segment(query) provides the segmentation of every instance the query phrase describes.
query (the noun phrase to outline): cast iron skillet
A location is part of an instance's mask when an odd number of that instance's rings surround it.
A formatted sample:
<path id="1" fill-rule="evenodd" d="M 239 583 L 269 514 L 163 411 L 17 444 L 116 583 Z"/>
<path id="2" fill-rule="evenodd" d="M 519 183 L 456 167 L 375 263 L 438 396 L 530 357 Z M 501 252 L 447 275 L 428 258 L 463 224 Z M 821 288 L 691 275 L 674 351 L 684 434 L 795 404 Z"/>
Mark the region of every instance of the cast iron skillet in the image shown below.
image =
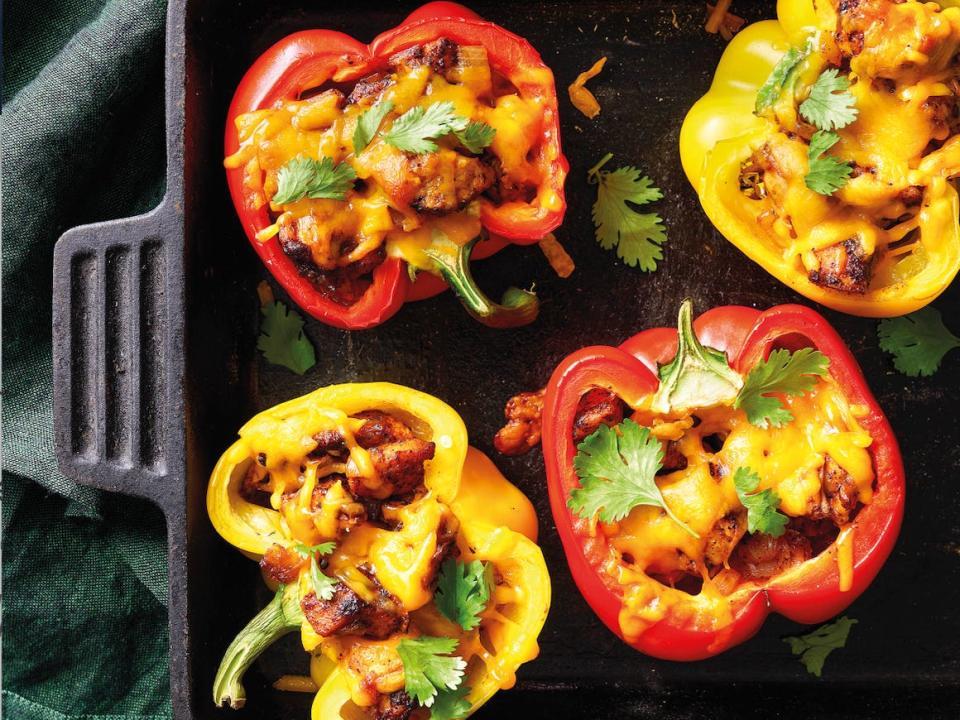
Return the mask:
<path id="1" fill-rule="evenodd" d="M 492 331 L 473 322 L 450 294 L 406 307 L 384 327 L 350 334 L 309 321 L 307 327 L 320 363 L 303 377 L 263 363 L 256 354 L 257 282 L 268 276 L 244 238 L 227 195 L 221 162 L 224 114 L 238 80 L 257 55 L 289 31 L 314 27 L 339 28 L 365 41 L 397 23 L 414 5 L 376 1 L 353 10 L 305 1 L 170 0 L 166 41 L 167 189 L 162 205 L 147 215 L 73 229 L 57 243 L 54 271 L 54 368 L 57 453 L 64 473 L 84 484 L 150 499 L 166 513 L 169 541 L 171 688 L 175 718 L 308 718 L 310 696 L 273 691 L 269 683 L 282 672 L 305 672 L 305 656 L 292 635 L 253 667 L 247 677 L 248 704 L 240 713 L 213 709 L 210 686 L 219 658 L 232 636 L 269 599 L 256 567 L 216 536 L 205 515 L 204 492 L 209 470 L 242 423 L 256 411 L 329 383 L 380 379 L 406 384 L 442 397 L 462 413 L 474 443 L 489 453 L 505 400 L 516 391 L 540 387 L 561 357 L 585 344 L 617 344 L 640 329 L 672 323 L 680 300 L 690 294 L 700 311 L 726 302 L 758 306 L 805 301 L 771 278 L 713 231 L 680 169 L 676 137 L 685 111 L 707 87 L 724 42 L 703 32 L 703 2 L 473 3 L 479 13 L 530 39 L 554 70 L 560 91 L 565 151 L 570 159 L 569 212 L 559 237 L 577 261 L 577 273 L 566 282 L 555 277 L 535 248 L 513 248 L 477 265 L 478 280 L 494 294 L 510 284 L 536 283 L 544 304 L 535 325 L 512 331 Z M 541 657 L 522 669 L 517 689 L 499 694 L 478 717 L 637 718 L 834 716 L 900 714 L 955 717 L 960 709 L 960 524 L 958 428 L 960 353 L 955 353 L 933 379 L 912 380 L 895 373 L 876 343 L 874 321 L 825 312 L 852 347 L 901 441 L 910 484 L 907 516 L 897 549 L 874 584 L 847 612 L 859 621 L 846 648 L 829 657 L 823 681 L 808 675 L 780 639 L 803 628 L 772 617 L 756 638 L 716 659 L 688 665 L 651 660 L 620 643 L 591 613 L 571 581 L 549 514 L 539 451 L 515 460 L 494 456 L 501 469 L 536 502 L 541 522 L 541 541 L 555 584 L 553 608 L 541 638 Z M 653 177 L 666 194 L 658 206 L 669 230 L 665 261 L 652 276 L 624 266 L 594 242 L 585 170 L 608 150 L 617 153 L 613 164 L 636 164 Z M 610 59 L 604 74 L 593 83 L 604 110 L 595 122 L 571 109 L 564 88 L 603 53 Z M 735 0 L 734 10 L 752 20 L 773 15 L 770 3 Z M 960 307 L 956 285 L 937 304 L 955 327 Z"/>

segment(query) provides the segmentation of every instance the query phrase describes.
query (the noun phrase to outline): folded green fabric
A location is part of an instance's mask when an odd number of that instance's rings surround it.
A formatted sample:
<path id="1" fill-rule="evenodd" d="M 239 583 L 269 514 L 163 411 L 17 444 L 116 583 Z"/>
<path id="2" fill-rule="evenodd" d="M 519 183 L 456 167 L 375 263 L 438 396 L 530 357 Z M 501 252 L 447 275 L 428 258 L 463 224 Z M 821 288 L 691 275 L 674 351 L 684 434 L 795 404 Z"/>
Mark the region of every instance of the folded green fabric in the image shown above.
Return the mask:
<path id="1" fill-rule="evenodd" d="M 155 206 L 162 196 L 164 172 L 163 81 L 164 2 L 157 0 L 68 0 L 44 5 L 41 13 L 33 0 L 8 0 L 4 4 L 4 74 L 2 127 L 3 327 L 3 711 L 17 720 L 79 718 L 169 718 L 165 532 L 162 515 L 152 506 L 126 498 L 108 497 L 74 484 L 58 471 L 53 450 L 51 352 L 52 253 L 58 235 L 74 225 L 137 214 Z"/>

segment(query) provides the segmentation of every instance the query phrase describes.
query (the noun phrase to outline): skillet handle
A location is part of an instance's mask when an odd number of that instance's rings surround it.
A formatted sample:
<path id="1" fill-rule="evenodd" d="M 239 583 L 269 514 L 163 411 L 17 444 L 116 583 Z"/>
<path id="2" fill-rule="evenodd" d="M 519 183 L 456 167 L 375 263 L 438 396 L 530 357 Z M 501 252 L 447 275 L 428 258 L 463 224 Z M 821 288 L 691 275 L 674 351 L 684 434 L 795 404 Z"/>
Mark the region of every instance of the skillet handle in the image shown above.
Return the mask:
<path id="1" fill-rule="evenodd" d="M 63 473 L 82 485 L 160 500 L 171 470 L 179 466 L 169 454 L 182 445 L 183 417 L 168 417 L 181 405 L 180 390 L 182 379 L 177 361 L 181 356 L 182 324 L 178 320 L 182 289 L 178 280 L 182 266 L 179 244 L 172 242 L 164 204 L 146 215 L 74 228 L 65 233 L 55 246 L 53 289 L 54 426 L 58 462 Z"/>

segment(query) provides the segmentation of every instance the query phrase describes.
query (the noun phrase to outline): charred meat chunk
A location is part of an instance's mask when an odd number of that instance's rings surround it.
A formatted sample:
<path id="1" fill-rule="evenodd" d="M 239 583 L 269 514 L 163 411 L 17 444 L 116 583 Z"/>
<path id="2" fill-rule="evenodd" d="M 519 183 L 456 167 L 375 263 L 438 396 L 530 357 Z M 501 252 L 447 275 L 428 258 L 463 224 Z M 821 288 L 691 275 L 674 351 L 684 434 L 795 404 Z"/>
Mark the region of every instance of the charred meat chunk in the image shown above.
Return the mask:
<path id="1" fill-rule="evenodd" d="M 305 616 L 313 629 L 321 636 L 328 637 L 335 635 L 357 635 L 373 639 L 385 639 L 397 632 L 404 632 L 409 622 L 409 616 L 402 608 L 397 600 L 381 589 L 374 602 L 365 602 L 345 583 L 341 582 L 336 585 L 333 596 L 330 600 L 322 600 L 313 592 L 306 595 L 300 603 Z"/>
<path id="2" fill-rule="evenodd" d="M 403 689 L 389 694 L 381 694 L 376 705 L 375 720 L 408 720 L 413 711 L 417 707 L 414 701 Z"/>
<path id="3" fill-rule="evenodd" d="M 663 443 L 664 456 L 661 467 L 657 474 L 666 474 L 685 469 L 688 463 L 687 459 L 680 450 L 679 442 L 675 441 L 667 441 Z"/>
<path id="4" fill-rule="evenodd" d="M 870 280 L 871 257 L 866 256 L 860 243 L 854 237 L 834 245 L 814 252 L 820 264 L 819 269 L 809 273 L 809 280 L 820 286 L 849 293 L 862 294 L 867 291 Z"/>
<path id="5" fill-rule="evenodd" d="M 743 512 L 732 512 L 718 520 L 705 538 L 704 553 L 704 559 L 711 577 L 727 565 L 731 554 L 746 532 L 747 525 L 745 516 Z"/>
<path id="6" fill-rule="evenodd" d="M 377 73 L 361 79 L 357 82 L 347 99 L 347 104 L 356 104 L 368 98 L 373 98 L 372 103 L 393 83 L 391 76 L 383 73 Z"/>
<path id="7" fill-rule="evenodd" d="M 829 455 L 825 455 L 825 460 L 820 472 L 822 491 L 821 504 L 811 514 L 811 518 L 815 519 L 828 518 L 838 527 L 845 525 L 849 522 L 851 515 L 858 503 L 858 491 L 853 478 Z"/>
<path id="8" fill-rule="evenodd" d="M 592 434 L 602 425 L 613 426 L 623 421 L 625 404 L 616 394 L 609 390 L 597 387 L 590 390 L 581 397 L 577 409 L 573 430 L 574 442 L 579 443 Z"/>
<path id="9" fill-rule="evenodd" d="M 416 45 L 401 51 L 390 57 L 388 61 L 389 66 L 398 72 L 428 65 L 433 71 L 446 77 L 447 73 L 457 68 L 459 61 L 459 48 L 457 44 L 446 38 L 440 38 L 434 41 L 420 45 Z"/>
<path id="10" fill-rule="evenodd" d="M 273 544 L 265 552 L 260 562 L 260 566 L 272 580 L 278 583 L 289 584 L 297 579 L 306 560 L 300 553 L 278 544 Z"/>
<path id="11" fill-rule="evenodd" d="M 797 531 L 788 529 L 782 536 L 777 537 L 764 533 L 759 533 L 748 536 L 738 543 L 730 559 L 731 566 L 740 573 L 744 580 L 760 580 L 776 576 L 810 559 L 813 555 L 812 548 L 809 540 Z"/>
<path id="12" fill-rule="evenodd" d="M 506 455 L 522 455 L 540 443 L 541 435 L 541 418 L 543 405 L 544 389 L 534 392 L 523 392 L 510 398 L 505 406 L 504 415 L 507 422 L 497 433 L 494 439 L 494 445 L 499 452 Z"/>
<path id="13" fill-rule="evenodd" d="M 424 463 L 434 457 L 436 444 L 415 438 L 404 440 L 375 447 L 369 450 L 371 461 L 381 480 L 392 488 L 390 495 L 407 495 L 423 484 L 425 471 Z"/>
<path id="14" fill-rule="evenodd" d="M 317 446 L 308 455 L 311 459 L 320 458 L 326 455 L 332 456 L 341 459 L 346 457 L 347 453 L 347 447 L 343 436 L 335 430 L 323 430 L 312 437 L 317 442 Z"/>
<path id="15" fill-rule="evenodd" d="M 443 150 L 436 152 L 412 157 L 408 165 L 409 170 L 418 185 L 410 205 L 423 212 L 441 213 L 459 210 L 490 187 L 494 183 L 495 177 L 494 170 L 477 158 L 463 155 L 451 150 Z"/>
<path id="16" fill-rule="evenodd" d="M 357 414 L 353 417 L 367 420 L 364 424 L 355 434 L 355 438 L 360 447 L 367 449 L 380 445 L 411 439 L 415 437 L 409 427 L 395 417 L 381 411 L 369 410 Z"/>

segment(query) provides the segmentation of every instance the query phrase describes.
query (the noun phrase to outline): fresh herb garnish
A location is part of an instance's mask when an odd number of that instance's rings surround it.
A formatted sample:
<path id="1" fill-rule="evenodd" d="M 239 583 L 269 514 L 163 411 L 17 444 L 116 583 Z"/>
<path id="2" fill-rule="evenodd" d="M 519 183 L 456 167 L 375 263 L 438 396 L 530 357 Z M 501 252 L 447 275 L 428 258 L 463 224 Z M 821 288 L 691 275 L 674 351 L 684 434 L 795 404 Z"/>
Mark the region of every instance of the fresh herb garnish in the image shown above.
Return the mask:
<path id="1" fill-rule="evenodd" d="M 435 140 L 450 134 L 455 134 L 463 145 L 472 152 L 478 152 L 492 141 L 495 134 L 494 128 L 480 122 L 470 122 L 469 119 L 456 114 L 454 105 L 450 100 L 431 104 L 426 108 L 416 106 L 399 116 L 382 136 L 385 142 L 403 151 L 419 154 L 432 153 L 438 149 Z"/>
<path id="2" fill-rule="evenodd" d="M 757 94 L 755 105 L 755 113 L 760 113 L 775 103 L 800 64 L 808 55 L 808 50 L 801 50 L 791 46 L 776 65 L 768 78 L 760 88 Z"/>
<path id="3" fill-rule="evenodd" d="M 852 626 L 859 621 L 843 616 L 832 622 L 824 625 L 806 635 L 784 638 L 784 642 L 788 643 L 794 655 L 800 655 L 800 660 L 811 674 L 821 678 L 825 658 L 834 650 L 845 647 Z"/>
<path id="4" fill-rule="evenodd" d="M 290 160 L 280 168 L 277 174 L 277 190 L 271 202 L 278 205 L 295 202 L 306 197 L 313 199 L 328 199 L 343 200 L 348 190 L 352 188 L 357 175 L 349 164 L 342 162 L 336 164 L 329 156 L 316 160 L 300 155 Z"/>
<path id="5" fill-rule="evenodd" d="M 319 554 L 320 555 L 327 555 L 333 552 L 336 546 L 336 542 L 325 542 L 316 545 L 308 546 L 302 543 L 298 543 L 293 547 L 298 553 L 306 557 Z"/>
<path id="6" fill-rule="evenodd" d="M 830 360 L 820 352 L 811 348 L 803 348 L 793 353 L 783 349 L 773 350 L 767 359 L 759 362 L 750 370 L 734 402 L 734 408 L 743 408 L 750 423 L 761 428 L 780 427 L 792 421 L 793 416 L 778 397 L 770 397 L 771 392 L 798 397 L 815 387 L 816 378 L 826 375 Z"/>
<path id="7" fill-rule="evenodd" d="M 384 118 L 395 107 L 391 101 L 380 101 L 359 116 L 352 140 L 354 152 L 357 156 L 368 146 L 377 132 Z"/>
<path id="8" fill-rule="evenodd" d="M 304 321 L 300 315 L 278 300 L 261 305 L 262 321 L 257 346 L 268 362 L 285 367 L 301 375 L 314 366 L 316 362 L 314 347 L 303 332 Z"/>
<path id="9" fill-rule="evenodd" d="M 313 587 L 317 597 L 323 600 L 329 600 L 333 597 L 336 587 L 340 581 L 321 572 L 316 555 L 312 555 L 310 565 L 310 575 Z"/>
<path id="10" fill-rule="evenodd" d="M 444 637 L 421 636 L 417 638 L 404 638 L 399 641 L 397 651 L 403 664 L 405 680 L 405 692 L 422 706 L 429 707 L 434 703 L 439 691 L 448 690 L 456 690 L 462 681 L 466 663 L 461 657 L 449 655 L 457 648 L 457 640 Z"/>
<path id="11" fill-rule="evenodd" d="M 461 684 L 456 690 L 439 692 L 431 708 L 430 720 L 459 720 L 468 714 L 472 706 L 466 698 L 471 688 Z"/>
<path id="12" fill-rule="evenodd" d="M 662 467 L 663 449 L 660 441 L 652 437 L 648 428 L 642 427 L 629 418 L 613 428 L 603 425 L 578 445 L 574 464 L 581 486 L 572 491 L 567 506 L 579 516 L 586 519 L 598 516 L 602 522 L 608 523 L 620 521 L 635 507 L 642 505 L 660 507 L 686 531 L 695 537 L 700 537 L 676 516 L 666 503 L 655 481 L 656 472 Z"/>
<path id="13" fill-rule="evenodd" d="M 489 565 L 476 559 L 466 564 L 449 557 L 442 565 L 434 598 L 437 608 L 443 615 L 466 631 L 472 630 L 480 624 L 480 614 L 485 610 L 490 598 L 491 585 L 489 575 Z"/>
<path id="14" fill-rule="evenodd" d="M 651 272 L 657 270 L 657 261 L 663 258 L 661 244 L 666 241 L 666 230 L 658 213 L 640 213 L 632 206 L 646 204 L 662 198 L 662 193 L 647 176 L 641 176 L 641 170 L 631 166 L 621 167 L 613 171 L 603 171 L 602 167 L 614 156 L 608 152 L 588 173 L 588 183 L 598 185 L 597 199 L 593 206 L 592 216 L 596 229 L 596 238 L 604 249 L 617 248 L 617 256 L 631 267 L 639 266 L 642 271 Z"/>
<path id="15" fill-rule="evenodd" d="M 852 172 L 851 165 L 825 153 L 839 141 L 839 136 L 834 132 L 817 131 L 811 138 L 808 150 L 808 172 L 804 179 L 807 187 L 816 192 L 823 195 L 831 195 L 846 184 Z"/>
<path id="16" fill-rule="evenodd" d="M 747 509 L 748 529 L 750 533 L 764 533 L 775 537 L 779 537 L 784 534 L 788 518 L 778 511 L 779 503 L 779 497 L 775 491 L 769 488 L 759 492 L 755 492 L 760 484 L 760 476 L 747 467 L 738 467 L 734 476 L 734 484 L 738 498 L 743 506 Z"/>
<path id="17" fill-rule="evenodd" d="M 496 133 L 496 129 L 486 123 L 475 121 L 470 121 L 464 130 L 456 132 L 455 134 L 460 143 L 470 152 L 474 154 L 479 154 L 485 148 L 492 144 Z"/>
<path id="18" fill-rule="evenodd" d="M 855 121 L 858 113 L 853 95 L 848 92 L 849 80 L 840 74 L 836 68 L 830 68 L 822 72 L 812 87 L 808 96 L 798 108 L 802 117 L 822 131 L 829 131 L 843 128 Z"/>
<path id="19" fill-rule="evenodd" d="M 954 348 L 960 347 L 960 339 L 949 331 L 944 325 L 940 312 L 932 307 L 927 307 L 906 316 L 881 320 L 878 326 L 878 335 L 880 348 L 894 356 L 894 366 L 899 372 L 912 377 L 933 375 L 938 369 L 945 354 Z"/>

